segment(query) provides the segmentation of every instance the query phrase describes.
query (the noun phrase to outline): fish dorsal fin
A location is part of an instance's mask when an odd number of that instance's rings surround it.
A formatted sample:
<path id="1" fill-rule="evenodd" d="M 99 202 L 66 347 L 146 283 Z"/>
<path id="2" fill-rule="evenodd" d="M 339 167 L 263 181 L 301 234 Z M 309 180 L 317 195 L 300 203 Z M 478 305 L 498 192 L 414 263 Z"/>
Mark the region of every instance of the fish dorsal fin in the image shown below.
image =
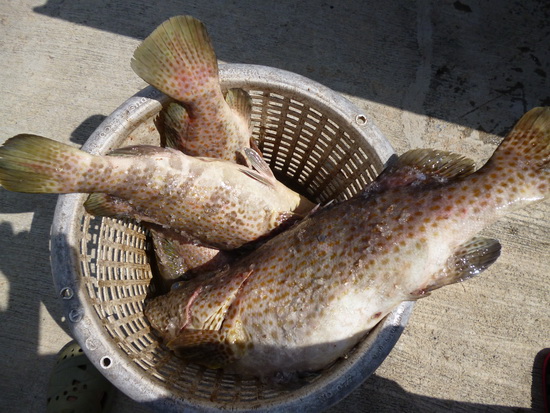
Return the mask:
<path id="1" fill-rule="evenodd" d="M 428 175 L 449 179 L 458 177 L 467 176 L 475 171 L 475 165 L 474 161 L 459 154 L 445 151 L 430 149 L 415 149 L 407 152 L 400 156 L 397 162 L 400 167 L 408 166 L 413 167 Z"/>
<path id="2" fill-rule="evenodd" d="M 123 218 L 135 217 L 139 212 L 130 204 L 122 199 L 105 193 L 91 193 L 88 197 L 84 204 L 85 210 L 90 214 L 97 216 Z"/>
<path id="3" fill-rule="evenodd" d="M 497 260 L 500 254 L 501 246 L 498 240 L 481 237 L 475 237 L 463 244 L 462 244 L 448 260 L 443 271 L 435 276 L 432 282 L 422 289 L 412 293 L 411 298 L 416 299 L 425 296 L 430 292 L 441 287 L 455 283 L 464 281 L 481 273 Z"/>
<path id="4" fill-rule="evenodd" d="M 129 146 L 115 149 L 107 154 L 109 156 L 132 157 L 136 156 L 166 154 L 171 150 L 168 148 L 163 148 L 158 146 L 150 145 L 136 145 L 134 146 Z"/>
<path id="5" fill-rule="evenodd" d="M 209 36 L 203 23 L 190 16 L 175 16 L 164 22 L 149 35 L 135 51 L 131 62 L 131 66 L 135 73 L 148 83 L 173 98 L 184 103 L 190 103 L 198 96 L 204 94 L 205 88 L 219 88 L 217 59 Z"/>
<path id="6" fill-rule="evenodd" d="M 251 97 L 245 90 L 238 88 L 234 88 L 228 90 L 225 96 L 226 102 L 242 125 L 250 135 L 252 131 L 251 124 L 252 102 Z"/>
<path id="7" fill-rule="evenodd" d="M 271 187 L 275 187 L 276 179 L 268 164 L 265 161 L 254 149 L 248 148 L 244 148 L 241 152 L 244 156 L 246 162 L 249 168 L 244 167 L 240 168 L 241 172 L 254 179 L 266 185 Z"/>
<path id="8" fill-rule="evenodd" d="M 187 111 L 183 105 L 177 102 L 171 102 L 164 108 L 158 114 L 154 121 L 161 138 L 161 146 L 180 150 L 184 150 L 184 143 L 187 137 L 187 132 L 189 125 L 189 116 Z"/>
<path id="9" fill-rule="evenodd" d="M 382 172 L 375 182 L 377 186 L 381 186 L 385 188 L 390 187 L 443 183 L 451 179 L 467 176 L 475 171 L 475 163 L 471 160 L 461 155 L 444 151 L 429 149 L 415 149 L 405 153 L 396 159 L 390 161 L 390 165 Z"/>

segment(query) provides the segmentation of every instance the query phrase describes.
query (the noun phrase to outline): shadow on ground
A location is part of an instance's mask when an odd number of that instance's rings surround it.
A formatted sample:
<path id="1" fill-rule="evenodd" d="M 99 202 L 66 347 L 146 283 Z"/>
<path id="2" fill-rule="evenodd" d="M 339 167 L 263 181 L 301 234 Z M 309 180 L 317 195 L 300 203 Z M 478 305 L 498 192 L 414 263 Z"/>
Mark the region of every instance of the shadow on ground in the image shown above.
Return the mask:
<path id="1" fill-rule="evenodd" d="M 44 378 L 53 366 L 55 356 L 40 355 L 39 347 L 42 321 L 41 306 L 43 304 L 54 320 L 68 332 L 61 321 L 63 315 L 53 287 L 49 259 L 48 244 L 43 235 L 49 233 L 55 206 L 56 196 L 17 194 L 0 188 L 0 212 L 6 214 L 16 214 L 34 211 L 30 230 L 20 231 L 8 222 L 0 222 L 1 255 L 0 270 L 6 277 L 1 289 L 7 290 L 8 304 L 0 310 L 0 325 L 2 332 L 4 346 L 1 350 L 0 368 L 2 380 L 25 384 L 25 388 L 20 390 L 36 401 L 36 405 L 42 405 L 38 399 L 45 398 L 47 378 Z M 9 406 L 16 407 L 21 401 L 21 395 L 13 392 L 7 392 L 0 400 L 3 408 Z M 37 267 L 40 273 L 36 274 Z"/>
<path id="2" fill-rule="evenodd" d="M 219 59 L 229 62 L 267 65 L 299 73 L 346 94 L 491 133 L 503 135 L 526 110 L 536 105 L 550 105 L 550 56 L 548 45 L 550 30 L 550 3 L 538 0 L 521 1 L 506 0 L 498 3 L 499 13 L 494 13 L 494 6 L 469 0 L 436 2 L 427 0 L 408 2 L 371 1 L 367 2 L 344 1 L 261 2 L 254 0 L 231 2 L 216 0 L 202 2 L 173 0 L 156 3 L 140 0 L 124 0 L 113 2 L 106 0 L 48 0 L 46 4 L 33 10 L 37 13 L 142 40 L 164 20 L 176 14 L 190 14 L 205 22 L 213 40 Z"/>
<path id="3" fill-rule="evenodd" d="M 9 347 L 4 346 L 1 350 L 0 370 L 2 379 L 25 384 L 23 391 L 33 399 L 33 406 L 45 406 L 46 394 L 46 387 L 49 377 L 49 373 L 55 362 L 55 355 L 40 355 L 39 348 L 40 340 L 46 340 L 48 336 L 41 338 L 41 326 L 44 316 L 41 312 L 42 304 L 50 315 L 65 332 L 70 335 L 69 327 L 63 322 L 64 315 L 58 294 L 53 285 L 48 240 L 58 196 L 49 194 L 26 194 L 11 192 L 0 187 L 0 214 L 14 214 L 33 213 L 30 229 L 21 229 L 14 227 L 13 220 L 0 222 L 0 235 L 1 245 L 0 271 L 6 278 L 0 284 L 0 288 L 7 290 L 7 303 L 0 311 L 0 325 L 4 343 L 9 343 Z M 93 130 L 97 128 L 104 117 L 97 114 L 86 120 L 72 133 L 71 140 L 76 143 L 82 144 Z M 0 397 L 2 407 L 11 406 L 29 407 L 19 405 L 21 399 L 11 400 L 11 397 L 22 397 L 10 391 L 6 400 Z M 36 268 L 41 269 L 37 275 Z"/>
<path id="4" fill-rule="evenodd" d="M 374 412 L 381 413 L 393 413 L 397 412 L 418 413 L 437 411 L 444 411 L 456 413 L 462 412 L 467 413 L 477 412 L 492 413 L 524 413 L 534 411 L 542 411 L 542 404 L 532 409 L 526 408 L 479 404 L 427 397 L 408 392 L 395 382 L 373 374 L 364 384 L 361 392 L 356 391 L 339 403 L 336 407 L 327 409 L 326 413 L 341 411 L 352 413 Z M 152 410 L 159 403 L 170 405 L 169 401 L 162 400 L 154 403 L 146 403 L 145 406 Z"/>
<path id="5" fill-rule="evenodd" d="M 405 391 L 398 383 L 373 374 L 363 385 L 363 389 L 359 392 L 356 391 L 338 405 L 338 410 L 356 413 L 368 411 L 385 413 L 396 412 L 420 413 L 437 411 L 460 412 L 468 413 L 473 412 L 514 413 L 537 411 L 542 411 L 542 398 L 540 392 L 540 377 L 534 377 L 533 383 L 538 385 L 534 394 L 532 409 L 518 407 L 480 404 L 428 397 Z"/>

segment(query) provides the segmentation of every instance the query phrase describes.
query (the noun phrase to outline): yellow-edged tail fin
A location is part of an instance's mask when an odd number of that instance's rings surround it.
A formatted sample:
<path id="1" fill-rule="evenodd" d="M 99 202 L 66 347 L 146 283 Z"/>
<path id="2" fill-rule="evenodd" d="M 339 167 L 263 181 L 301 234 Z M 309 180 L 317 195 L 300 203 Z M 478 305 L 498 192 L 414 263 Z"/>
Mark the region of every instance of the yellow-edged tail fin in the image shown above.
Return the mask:
<path id="1" fill-rule="evenodd" d="M 5 189 L 16 192 L 37 193 L 58 193 L 77 192 L 75 173 L 91 155 L 71 146 L 41 136 L 26 134 L 21 134 L 7 140 L 0 149 L 0 183 Z"/>
<path id="2" fill-rule="evenodd" d="M 147 37 L 135 51 L 131 62 L 131 66 L 135 73 L 148 83 L 173 98 L 184 103 L 190 103 L 207 91 L 214 90 L 219 94 L 218 66 L 216 56 L 207 31 L 202 22 L 190 16 L 175 16 L 164 22 Z"/>
<path id="3" fill-rule="evenodd" d="M 525 200 L 539 200 L 547 196 L 550 191 L 550 107 L 535 107 L 522 116 L 502 142 L 487 165 L 493 168 L 497 174 L 507 176 L 507 186 L 517 186 Z"/>

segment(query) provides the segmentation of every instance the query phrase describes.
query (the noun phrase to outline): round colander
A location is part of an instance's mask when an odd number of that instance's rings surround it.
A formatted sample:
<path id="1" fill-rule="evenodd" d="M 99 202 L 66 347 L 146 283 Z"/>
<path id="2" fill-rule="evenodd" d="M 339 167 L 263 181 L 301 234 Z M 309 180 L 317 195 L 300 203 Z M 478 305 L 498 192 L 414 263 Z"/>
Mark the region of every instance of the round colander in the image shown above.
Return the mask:
<path id="1" fill-rule="evenodd" d="M 71 194 L 59 196 L 51 233 L 51 257 L 54 282 L 65 307 L 66 317 L 75 338 L 98 369 L 118 388 L 132 398 L 164 412 L 189 411 L 268 411 L 272 412 L 319 411 L 339 401 L 365 380 L 380 364 L 396 343 L 412 311 L 413 303 L 404 303 L 390 314 L 356 346 L 352 352 L 302 386 L 286 389 L 256 380 L 194 365 L 177 358 L 159 344 L 143 314 L 143 305 L 152 277 L 148 251 L 150 247 L 146 231 L 137 222 L 90 216 L 82 207 L 87 195 Z M 222 88 L 242 88 L 248 91 L 253 101 L 252 120 L 254 137 L 267 162 L 281 181 L 318 203 L 346 199 L 357 193 L 376 177 L 394 150 L 368 117 L 347 100 L 324 86 L 296 74 L 261 66 L 228 64 L 220 67 Z M 152 120 L 169 98 L 149 87 L 127 100 L 103 122 L 82 148 L 94 154 L 104 154 L 118 147 L 139 144 L 159 144 L 159 136 Z"/>

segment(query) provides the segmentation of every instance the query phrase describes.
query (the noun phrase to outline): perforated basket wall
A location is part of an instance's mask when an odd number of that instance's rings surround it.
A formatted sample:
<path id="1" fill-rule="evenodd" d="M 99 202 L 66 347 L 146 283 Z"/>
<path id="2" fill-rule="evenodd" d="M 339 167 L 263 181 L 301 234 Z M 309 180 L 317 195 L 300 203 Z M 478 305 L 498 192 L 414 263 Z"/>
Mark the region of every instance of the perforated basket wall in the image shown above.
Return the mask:
<path id="1" fill-rule="evenodd" d="M 90 359 L 117 387 L 135 399 L 164 411 L 213 411 L 224 409 L 235 411 L 269 410 L 274 411 L 318 411 L 336 402 L 350 392 L 376 369 L 396 342 L 413 306 L 403 303 L 361 342 L 349 357 L 341 360 L 310 383 L 294 390 L 283 390 L 255 379 L 249 379 L 185 363 L 160 346 L 143 315 L 143 305 L 152 276 L 147 250 L 148 240 L 144 229 L 136 222 L 89 216 L 82 207 L 86 195 L 63 195 L 59 199 L 52 229 L 52 267 L 55 283 L 62 298 L 72 331 Z M 239 87 L 248 90 L 253 99 L 254 138 L 277 177 L 315 202 L 324 203 L 333 199 L 342 200 L 353 196 L 377 175 L 392 152 L 390 145 L 366 117 L 348 101 L 326 88 L 300 76 L 270 68 L 245 65 L 225 65 L 219 70 L 224 88 Z M 147 88 L 126 102 L 103 122 L 83 148 L 93 153 L 103 154 L 119 146 L 142 143 L 159 145 L 159 137 L 151 121 L 167 99 L 152 88 Z"/>

